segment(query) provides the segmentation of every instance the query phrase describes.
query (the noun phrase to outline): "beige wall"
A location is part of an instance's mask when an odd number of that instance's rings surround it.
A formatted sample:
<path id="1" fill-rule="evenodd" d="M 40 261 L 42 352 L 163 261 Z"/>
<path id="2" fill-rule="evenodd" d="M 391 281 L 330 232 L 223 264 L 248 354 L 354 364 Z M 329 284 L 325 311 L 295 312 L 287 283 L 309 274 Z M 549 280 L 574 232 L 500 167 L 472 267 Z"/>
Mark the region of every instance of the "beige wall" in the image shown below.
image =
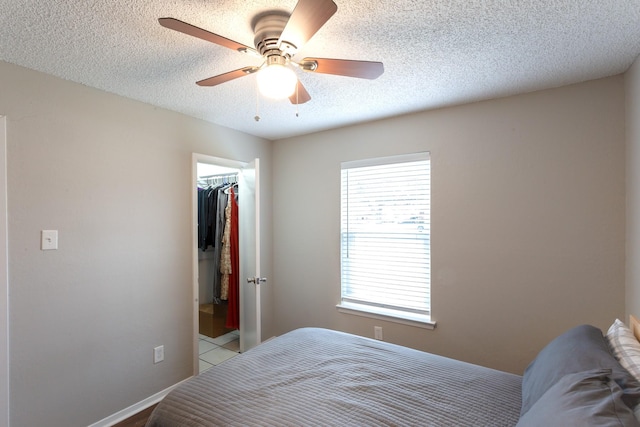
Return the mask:
<path id="1" fill-rule="evenodd" d="M 627 201 L 626 222 L 626 235 L 627 239 L 626 248 L 626 313 L 640 317 L 640 261 L 640 203 L 640 59 L 637 59 L 625 75 L 626 111 L 626 139 L 627 143 L 626 164 Z"/>
<path id="2" fill-rule="evenodd" d="M 263 223 L 271 224 L 270 142 L 15 66 L 0 62 L 0 115 L 7 115 L 10 308 L 11 417 L 13 426 L 81 427 L 97 422 L 192 375 L 193 322 L 191 225 L 191 152 L 242 161 L 261 158 L 264 198 Z M 41 229 L 59 229 L 59 251 L 39 251 Z M 264 238 L 263 272 L 270 276 L 271 235 L 268 226 Z M 165 362 L 153 365 L 153 346 L 165 345 Z M 264 327 L 267 334 L 272 328 L 268 322 Z"/>
<path id="3" fill-rule="evenodd" d="M 274 142 L 274 231 L 275 315 L 278 332 L 312 324 L 372 337 L 374 324 L 383 326 L 384 340 L 520 374 L 537 352 L 553 337 L 576 324 L 591 323 L 603 329 L 624 313 L 625 170 L 624 107 L 624 81 L 620 76 L 567 87 L 411 115 Z M 438 327 L 433 331 L 338 313 L 335 306 L 339 299 L 339 169 L 342 161 L 427 150 L 432 156 L 432 311 Z"/>

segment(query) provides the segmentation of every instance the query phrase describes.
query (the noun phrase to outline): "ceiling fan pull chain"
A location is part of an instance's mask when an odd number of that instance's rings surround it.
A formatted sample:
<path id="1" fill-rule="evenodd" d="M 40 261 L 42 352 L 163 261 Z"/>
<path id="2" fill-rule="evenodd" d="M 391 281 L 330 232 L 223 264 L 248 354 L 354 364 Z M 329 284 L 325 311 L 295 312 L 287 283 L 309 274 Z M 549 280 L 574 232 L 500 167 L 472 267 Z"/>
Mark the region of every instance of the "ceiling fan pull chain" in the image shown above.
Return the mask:
<path id="1" fill-rule="evenodd" d="M 296 117 L 299 117 L 299 84 L 296 84 Z"/>
<path id="2" fill-rule="evenodd" d="M 259 89 L 256 83 L 256 114 L 254 118 L 255 121 L 258 122 L 260 121 L 259 110 Z"/>

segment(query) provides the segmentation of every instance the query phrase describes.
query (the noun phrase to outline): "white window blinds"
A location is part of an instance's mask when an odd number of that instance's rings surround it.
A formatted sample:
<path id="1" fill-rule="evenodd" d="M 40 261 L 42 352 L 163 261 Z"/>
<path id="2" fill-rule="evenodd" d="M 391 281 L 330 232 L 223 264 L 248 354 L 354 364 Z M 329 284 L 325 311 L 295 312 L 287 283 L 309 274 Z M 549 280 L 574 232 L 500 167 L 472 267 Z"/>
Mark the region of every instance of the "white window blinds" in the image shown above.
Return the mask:
<path id="1" fill-rule="evenodd" d="M 411 155 L 342 163 L 341 204 L 341 293 L 343 302 L 425 316 L 430 315 L 430 163 L 428 152 Z"/>

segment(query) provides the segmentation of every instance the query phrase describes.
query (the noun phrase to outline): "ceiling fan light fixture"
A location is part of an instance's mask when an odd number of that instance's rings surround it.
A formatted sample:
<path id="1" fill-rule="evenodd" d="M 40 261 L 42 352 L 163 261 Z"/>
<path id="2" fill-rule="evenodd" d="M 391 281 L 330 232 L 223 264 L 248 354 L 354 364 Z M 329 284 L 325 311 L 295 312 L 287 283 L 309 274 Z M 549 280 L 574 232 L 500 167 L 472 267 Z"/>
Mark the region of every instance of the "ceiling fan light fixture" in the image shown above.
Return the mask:
<path id="1" fill-rule="evenodd" d="M 282 99 L 290 97 L 295 91 L 297 83 L 297 77 L 294 71 L 290 68 L 284 65 L 274 63 L 260 70 L 257 74 L 258 89 L 263 96 L 274 99 Z"/>

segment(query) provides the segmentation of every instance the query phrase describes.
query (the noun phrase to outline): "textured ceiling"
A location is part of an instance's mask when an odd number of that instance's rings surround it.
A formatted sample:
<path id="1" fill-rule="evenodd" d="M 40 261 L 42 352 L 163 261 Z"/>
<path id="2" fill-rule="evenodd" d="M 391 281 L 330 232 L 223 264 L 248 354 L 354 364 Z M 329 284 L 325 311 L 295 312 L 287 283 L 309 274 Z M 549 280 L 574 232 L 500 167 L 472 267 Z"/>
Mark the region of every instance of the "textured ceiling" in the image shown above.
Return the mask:
<path id="1" fill-rule="evenodd" d="M 159 17 L 173 17 L 253 47 L 252 19 L 256 14 L 273 9 L 292 11 L 297 0 L 0 0 L 0 59 L 26 67 L 265 138 L 276 139 L 406 113 L 564 85 L 622 73 L 640 53 L 640 0 L 335 0 L 339 10 L 298 53 L 297 59 L 307 56 L 382 61 L 386 71 L 377 81 L 298 72 L 312 99 L 297 108 L 286 101 L 257 100 L 255 74 L 213 87 L 197 87 L 196 81 L 249 65 L 260 65 L 260 60 L 159 26 Z M 258 108 L 261 121 L 253 120 Z"/>

